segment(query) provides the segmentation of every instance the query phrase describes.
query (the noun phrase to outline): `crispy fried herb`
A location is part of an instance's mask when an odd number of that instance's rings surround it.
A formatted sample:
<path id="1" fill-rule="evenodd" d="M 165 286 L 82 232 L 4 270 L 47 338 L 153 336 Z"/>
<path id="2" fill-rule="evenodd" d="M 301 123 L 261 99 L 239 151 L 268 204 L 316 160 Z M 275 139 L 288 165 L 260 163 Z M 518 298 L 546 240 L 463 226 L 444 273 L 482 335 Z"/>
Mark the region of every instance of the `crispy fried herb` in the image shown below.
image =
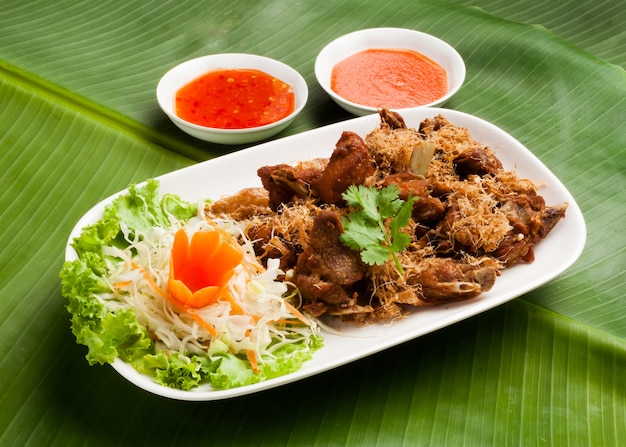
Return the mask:
<path id="1" fill-rule="evenodd" d="M 413 204 L 417 197 L 411 196 L 405 201 L 399 198 L 399 189 L 395 184 L 379 190 L 373 187 L 351 185 L 342 196 L 349 206 L 355 209 L 349 213 L 348 218 L 341 218 L 345 230 L 341 237 L 342 243 L 352 249 L 361 251 L 361 260 L 370 265 L 382 265 L 392 257 L 400 274 L 404 272 L 398 258 L 397 253 L 407 248 L 410 242 L 410 236 L 401 230 L 408 225 L 411 215 Z"/>

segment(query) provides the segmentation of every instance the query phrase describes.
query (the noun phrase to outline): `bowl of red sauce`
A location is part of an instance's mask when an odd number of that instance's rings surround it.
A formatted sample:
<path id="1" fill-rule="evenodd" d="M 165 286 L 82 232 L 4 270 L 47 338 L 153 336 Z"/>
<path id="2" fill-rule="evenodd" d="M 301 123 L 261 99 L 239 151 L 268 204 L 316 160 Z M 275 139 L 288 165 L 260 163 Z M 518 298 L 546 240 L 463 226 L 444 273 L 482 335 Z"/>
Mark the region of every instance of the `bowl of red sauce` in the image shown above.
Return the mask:
<path id="1" fill-rule="evenodd" d="M 336 103 L 349 112 L 359 116 L 374 113 L 383 108 L 398 110 L 441 105 L 457 92 L 464 82 L 466 71 L 463 59 L 453 47 L 439 38 L 419 31 L 399 28 L 374 28 L 356 31 L 337 38 L 325 46 L 318 55 L 315 62 L 315 75 L 320 85 Z"/>
<path id="2" fill-rule="evenodd" d="M 279 61 L 259 55 L 235 53 L 209 55 L 186 61 L 172 68 L 162 77 L 157 86 L 156 95 L 159 106 L 175 125 L 188 134 L 205 141 L 222 144 L 243 144 L 267 139 L 285 129 L 305 106 L 308 98 L 308 88 L 305 80 L 295 69 Z"/>

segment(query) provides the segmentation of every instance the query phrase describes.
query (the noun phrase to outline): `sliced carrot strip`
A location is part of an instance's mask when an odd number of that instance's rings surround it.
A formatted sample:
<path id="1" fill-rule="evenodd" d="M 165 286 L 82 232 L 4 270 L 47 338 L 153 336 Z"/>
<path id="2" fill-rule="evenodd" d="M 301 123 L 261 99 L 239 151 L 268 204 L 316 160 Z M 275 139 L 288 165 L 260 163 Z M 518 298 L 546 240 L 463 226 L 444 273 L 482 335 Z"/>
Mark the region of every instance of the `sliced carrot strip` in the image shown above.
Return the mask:
<path id="1" fill-rule="evenodd" d="M 201 326 L 208 331 L 211 336 L 215 338 L 217 338 L 217 331 L 213 325 L 212 325 L 208 322 L 200 317 L 199 315 L 192 311 L 186 311 L 186 313 L 190 316 Z"/>
<path id="2" fill-rule="evenodd" d="M 284 302 L 288 310 L 292 313 L 301 321 L 305 324 L 309 326 L 311 325 L 311 322 L 297 309 L 286 300 L 284 300 Z"/>
<path id="3" fill-rule="evenodd" d="M 225 301 L 229 302 L 231 307 L 231 312 L 230 310 L 231 315 L 244 315 L 245 313 L 243 309 L 236 301 L 230 292 L 230 291 L 226 290 L 225 292 L 221 294 L 220 298 L 223 298 Z"/>
<path id="4" fill-rule="evenodd" d="M 249 362 L 255 374 L 259 372 L 257 360 L 256 355 L 254 351 L 250 349 L 246 351 Z"/>

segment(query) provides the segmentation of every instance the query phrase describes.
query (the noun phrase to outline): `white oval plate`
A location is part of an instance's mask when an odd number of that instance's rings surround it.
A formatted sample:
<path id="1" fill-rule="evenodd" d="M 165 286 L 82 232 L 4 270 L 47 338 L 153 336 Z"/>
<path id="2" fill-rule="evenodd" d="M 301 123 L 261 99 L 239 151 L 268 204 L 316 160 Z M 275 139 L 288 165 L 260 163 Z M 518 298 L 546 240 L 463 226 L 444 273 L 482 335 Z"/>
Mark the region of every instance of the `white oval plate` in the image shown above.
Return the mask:
<path id="1" fill-rule="evenodd" d="M 492 289 L 476 298 L 443 306 L 416 309 L 403 320 L 389 325 L 377 324 L 361 328 L 343 324 L 334 324 L 337 333 L 324 332 L 324 345 L 299 371 L 259 383 L 234 389 L 216 390 L 205 384 L 191 391 L 177 390 L 156 384 L 151 377 L 139 373 L 129 365 L 118 359 L 112 364 L 117 372 L 137 386 L 154 394 L 178 400 L 203 401 L 223 399 L 257 392 L 289 383 L 332 369 L 442 328 L 495 307 L 532 290 L 555 278 L 573 264 L 582 252 L 586 238 L 586 227 L 581 211 L 571 194 L 559 180 L 542 162 L 517 140 L 499 128 L 477 117 L 453 110 L 429 108 L 407 111 L 403 115 L 408 126 L 417 127 L 422 120 L 441 114 L 455 125 L 468 128 L 475 139 L 491 147 L 496 153 L 506 169 L 516 168 L 517 174 L 545 186 L 539 190 L 549 205 L 568 202 L 569 206 L 565 217 L 546 238 L 535 247 L 535 261 L 531 264 L 521 264 L 505 270 Z M 343 130 L 356 132 L 363 137 L 379 124 L 379 115 L 369 115 L 269 142 L 175 171 L 159 177 L 162 193 L 173 193 L 189 201 L 207 198 L 217 199 L 246 187 L 262 186 L 256 171 L 260 166 L 282 163 L 292 163 L 313 158 L 330 156 Z M 76 259 L 76 254 L 69 244 L 84 226 L 96 222 L 102 215 L 104 207 L 116 196 L 127 191 L 122 191 L 98 203 L 81 218 L 71 233 L 66 250 L 66 260 Z"/>

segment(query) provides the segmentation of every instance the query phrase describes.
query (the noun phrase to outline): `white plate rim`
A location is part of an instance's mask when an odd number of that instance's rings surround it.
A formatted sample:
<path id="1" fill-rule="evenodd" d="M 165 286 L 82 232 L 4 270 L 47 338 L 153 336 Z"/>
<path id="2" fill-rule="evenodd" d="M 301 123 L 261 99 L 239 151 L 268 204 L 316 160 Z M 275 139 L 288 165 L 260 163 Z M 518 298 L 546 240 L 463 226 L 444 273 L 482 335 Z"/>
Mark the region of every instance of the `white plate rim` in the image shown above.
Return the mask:
<path id="1" fill-rule="evenodd" d="M 402 321 L 387 325 L 374 325 L 363 328 L 341 327 L 342 335 L 324 332 L 325 345 L 299 371 L 251 385 L 225 390 L 215 390 L 206 385 L 190 391 L 179 390 L 156 384 L 151 377 L 139 373 L 119 358 L 111 364 L 119 374 L 138 387 L 162 397 L 187 401 L 209 401 L 236 397 L 258 392 L 294 382 L 335 368 L 430 333 L 505 303 L 554 279 L 570 267 L 582 253 L 586 239 L 586 227 L 582 213 L 574 198 L 561 181 L 528 149 L 505 131 L 478 117 L 456 110 L 437 108 L 424 108 L 404 112 L 403 116 L 408 126 L 415 127 L 423 120 L 440 114 L 456 125 L 468 128 L 475 139 L 491 147 L 502 161 L 505 169 L 515 169 L 519 175 L 544 185 L 540 191 L 549 206 L 566 201 L 568 205 L 566 216 L 545 239 L 537 245 L 535 262 L 531 264 L 520 264 L 504 271 L 491 290 L 474 299 L 437 307 L 417 309 Z M 160 192 L 178 194 L 184 199 L 194 201 L 204 198 L 216 199 L 249 186 L 261 186 L 256 171 L 260 166 L 282 163 L 292 163 L 317 157 L 329 157 L 342 131 L 354 131 L 363 137 L 378 125 L 379 115 L 369 115 L 344 121 L 258 145 L 222 156 L 159 176 Z M 71 243 L 86 225 L 96 222 L 102 215 L 104 207 L 121 194 L 127 193 L 125 189 L 101 201 L 85 213 L 78 221 L 69 236 L 65 253 L 66 260 L 77 259 Z"/>

